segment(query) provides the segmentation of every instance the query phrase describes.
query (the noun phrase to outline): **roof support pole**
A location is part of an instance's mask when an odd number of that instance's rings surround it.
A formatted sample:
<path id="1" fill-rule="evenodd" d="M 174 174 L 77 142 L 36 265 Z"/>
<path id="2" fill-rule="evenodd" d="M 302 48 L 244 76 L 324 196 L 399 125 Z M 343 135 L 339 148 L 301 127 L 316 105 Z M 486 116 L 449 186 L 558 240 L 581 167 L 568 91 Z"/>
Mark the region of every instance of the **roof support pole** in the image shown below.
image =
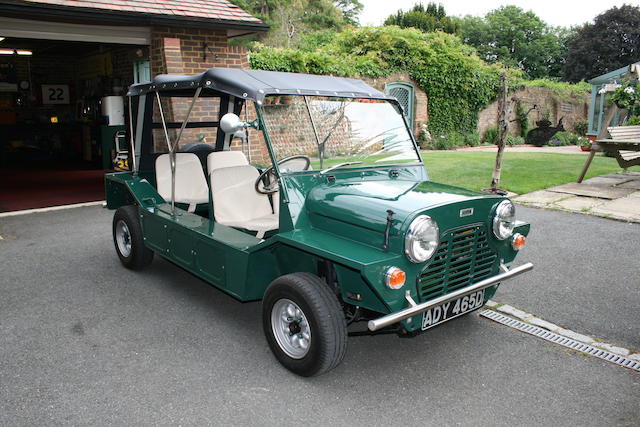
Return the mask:
<path id="1" fill-rule="evenodd" d="M 134 176 L 138 173 L 136 160 L 135 153 L 135 146 L 133 129 L 132 108 L 132 103 L 130 95 L 128 98 L 128 104 L 129 132 L 130 136 L 131 154 L 132 165 L 131 169 Z"/>
<path id="2" fill-rule="evenodd" d="M 176 139 L 172 145 L 169 137 L 164 114 L 159 93 L 160 92 L 156 91 L 156 97 L 161 118 L 163 128 L 167 145 L 169 149 L 170 164 L 171 170 L 171 201 L 172 213 L 175 214 L 175 186 L 176 164 L 176 155 L 175 153 L 184 130 L 187 124 L 194 106 L 201 92 L 202 87 L 198 87 L 196 90 L 186 116 L 182 124 Z"/>
<path id="3" fill-rule="evenodd" d="M 320 142 L 315 123 L 313 116 L 310 110 L 309 104 L 306 95 L 303 97 L 305 104 L 310 120 L 317 145 L 319 154 L 320 166 L 321 170 L 323 168 L 324 152 L 324 146 Z"/>

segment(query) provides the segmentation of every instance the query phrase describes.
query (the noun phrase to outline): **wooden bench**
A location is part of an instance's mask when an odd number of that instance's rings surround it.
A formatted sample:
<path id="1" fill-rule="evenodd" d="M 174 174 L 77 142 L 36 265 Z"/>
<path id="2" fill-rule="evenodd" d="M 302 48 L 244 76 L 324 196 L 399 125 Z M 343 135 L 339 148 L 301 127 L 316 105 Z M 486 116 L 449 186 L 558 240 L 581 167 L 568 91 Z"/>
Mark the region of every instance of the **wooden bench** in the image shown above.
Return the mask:
<path id="1" fill-rule="evenodd" d="M 632 166 L 640 165 L 640 126 L 614 126 L 606 128 L 606 132 L 601 131 L 600 135 L 592 145 L 590 154 L 586 161 L 581 173 L 577 181 L 579 184 L 583 180 L 596 152 L 603 151 L 608 151 L 613 152 L 618 163 L 621 168 L 626 169 Z M 615 105 L 609 109 L 605 123 L 609 123 L 616 109 Z"/>
<path id="2" fill-rule="evenodd" d="M 636 165 L 640 165 L 640 126 L 618 126 L 607 128 L 611 138 L 595 141 L 603 150 L 613 151 L 620 167 L 625 168 Z"/>

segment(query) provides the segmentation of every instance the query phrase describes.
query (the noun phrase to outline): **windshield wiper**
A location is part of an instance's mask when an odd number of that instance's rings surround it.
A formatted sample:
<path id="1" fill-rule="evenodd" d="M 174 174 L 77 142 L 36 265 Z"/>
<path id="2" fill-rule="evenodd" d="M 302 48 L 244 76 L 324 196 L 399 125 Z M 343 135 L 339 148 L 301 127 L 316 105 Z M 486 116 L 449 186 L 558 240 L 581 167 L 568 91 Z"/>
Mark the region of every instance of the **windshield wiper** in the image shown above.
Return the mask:
<path id="1" fill-rule="evenodd" d="M 320 171 L 320 175 L 323 175 L 335 169 L 342 167 L 351 165 L 360 164 L 363 162 L 361 161 L 352 161 L 350 162 L 343 162 Z"/>

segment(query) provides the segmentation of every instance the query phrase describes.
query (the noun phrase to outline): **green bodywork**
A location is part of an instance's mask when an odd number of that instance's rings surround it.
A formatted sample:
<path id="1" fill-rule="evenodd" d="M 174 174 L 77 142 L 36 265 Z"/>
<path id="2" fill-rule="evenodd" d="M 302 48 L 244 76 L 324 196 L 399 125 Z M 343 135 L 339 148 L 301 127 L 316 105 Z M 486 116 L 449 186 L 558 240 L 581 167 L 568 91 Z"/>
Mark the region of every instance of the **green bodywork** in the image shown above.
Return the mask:
<path id="1" fill-rule="evenodd" d="M 146 245 L 155 252 L 241 301 L 260 300 L 270 283 L 279 276 L 295 272 L 309 272 L 320 275 L 328 261 L 334 268 L 343 302 L 383 314 L 394 312 L 407 307 L 405 296 L 407 289 L 416 301 L 424 301 L 498 273 L 501 261 L 508 265 L 518 252 L 511 248 L 511 240 L 498 241 L 491 230 L 495 207 L 505 198 L 429 182 L 423 164 L 390 166 L 372 166 L 335 170 L 325 175 L 310 171 L 284 174 L 280 177 L 280 227 L 277 233 L 262 240 L 244 231 L 218 224 L 212 219 L 177 209 L 172 213 L 171 207 L 157 192 L 149 178 L 127 172 L 107 174 L 105 183 L 108 208 L 113 209 L 129 204 L 138 205 Z M 404 236 L 412 220 L 420 214 L 428 214 L 439 226 L 441 242 L 435 257 L 423 264 L 412 263 L 404 253 Z M 385 273 L 392 265 L 406 271 L 407 281 L 403 289 L 391 290 L 385 284 Z M 402 321 L 402 325 L 409 332 L 420 328 L 419 322 Z M 384 248 L 388 211 L 393 211 L 389 231 L 388 246 Z M 529 224 L 519 222 L 514 233 L 529 234 Z M 454 256 L 458 250 L 467 250 L 466 265 Z M 487 289 L 485 298 L 490 298 L 495 291 L 495 287 Z M 473 208 L 473 214 L 462 216 L 461 210 L 467 213 Z"/>

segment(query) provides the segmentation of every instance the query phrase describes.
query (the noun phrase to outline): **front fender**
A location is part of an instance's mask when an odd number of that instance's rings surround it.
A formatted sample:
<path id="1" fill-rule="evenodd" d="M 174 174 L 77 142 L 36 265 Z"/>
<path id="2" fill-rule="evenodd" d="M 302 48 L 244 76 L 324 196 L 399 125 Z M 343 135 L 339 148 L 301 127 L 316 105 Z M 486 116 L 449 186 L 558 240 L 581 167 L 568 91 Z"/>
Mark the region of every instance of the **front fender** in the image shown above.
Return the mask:
<path id="1" fill-rule="evenodd" d="M 394 266 L 401 268 L 407 273 L 407 277 L 415 277 L 418 266 L 410 263 L 403 254 L 386 252 L 381 249 L 363 244 L 344 237 L 329 233 L 312 229 L 305 229 L 280 234 L 276 238 L 285 244 L 313 254 L 334 263 L 340 286 L 343 300 L 348 303 L 366 308 L 377 312 L 386 313 L 403 308 L 406 288 L 415 293 L 414 287 L 406 286 L 399 290 L 388 289 L 384 283 L 385 273 L 389 267 Z"/>

